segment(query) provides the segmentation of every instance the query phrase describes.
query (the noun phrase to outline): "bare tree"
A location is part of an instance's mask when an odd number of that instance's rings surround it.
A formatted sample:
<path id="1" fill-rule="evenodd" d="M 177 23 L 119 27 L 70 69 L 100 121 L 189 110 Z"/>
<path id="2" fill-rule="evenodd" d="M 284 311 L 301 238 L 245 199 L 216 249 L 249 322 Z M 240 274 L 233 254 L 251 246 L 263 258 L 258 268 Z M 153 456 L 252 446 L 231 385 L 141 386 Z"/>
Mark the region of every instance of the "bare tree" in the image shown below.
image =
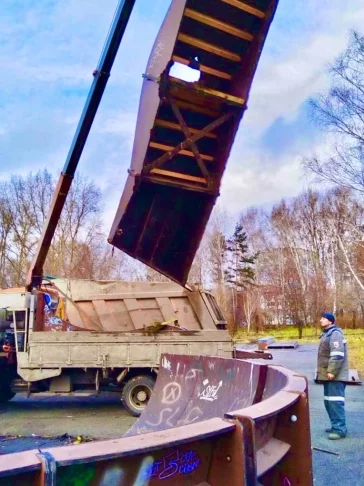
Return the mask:
<path id="1" fill-rule="evenodd" d="M 4 188 L 4 184 L 0 184 L 0 194 L 2 195 L 0 198 L 0 288 L 4 288 L 9 285 L 8 268 L 8 260 L 7 262 L 10 233 L 13 221 L 12 220 L 12 215 L 9 209 L 6 198 L 4 196 L 3 192 Z"/>
<path id="2" fill-rule="evenodd" d="M 246 329 L 248 333 L 250 332 L 254 319 L 256 316 L 260 307 L 260 293 L 258 287 L 251 287 L 245 290 L 242 296 L 244 314 L 245 318 L 246 325 Z"/>
<path id="3" fill-rule="evenodd" d="M 52 244 L 52 248 L 47 259 L 45 267 L 49 273 L 53 273 L 59 276 L 72 277 L 77 271 L 77 251 L 81 248 L 79 244 L 85 244 L 90 245 L 94 239 L 98 240 L 100 236 L 103 236 L 101 220 L 101 192 L 92 181 L 89 181 L 85 176 L 78 174 L 75 178 L 59 221 Z"/>
<path id="4" fill-rule="evenodd" d="M 335 134 L 336 141 L 332 156 L 327 159 L 321 159 L 315 155 L 302 161 L 305 169 L 315 174 L 318 180 L 325 181 L 337 185 L 350 188 L 362 194 L 364 193 L 364 36 L 354 31 L 351 35 L 348 47 L 336 60 L 330 70 L 332 81 L 331 87 L 327 93 L 318 96 L 311 100 L 312 115 L 320 127 Z"/>
<path id="5" fill-rule="evenodd" d="M 209 257 L 210 259 L 209 250 L 209 234 L 205 233 L 195 257 L 189 273 L 188 279 L 188 283 L 198 287 L 199 288 L 207 288 L 209 281 Z"/>
<path id="6" fill-rule="evenodd" d="M 101 221 L 101 193 L 94 183 L 81 175 L 77 175 L 75 179 L 56 231 L 45 266 L 45 273 L 61 277 L 96 278 L 110 278 L 121 274 L 121 268 L 125 262 L 125 257 L 120 251 L 116 257 L 112 258 L 110 245 L 106 245 L 106 240 Z M 22 285 L 46 219 L 55 185 L 50 173 L 45 170 L 34 174 L 30 173 L 27 177 L 15 176 L 0 184 L 0 287 Z"/>
<path id="7" fill-rule="evenodd" d="M 148 266 L 146 266 L 146 280 L 150 282 L 171 282 L 171 280 L 169 278 L 155 270 Z"/>
<path id="8" fill-rule="evenodd" d="M 20 286 L 23 282 L 26 270 L 32 255 L 32 252 L 36 243 L 35 216 L 32 201 L 32 196 L 26 179 L 19 176 L 12 176 L 9 182 L 4 182 L 1 189 L 3 205 L 8 215 L 8 228 L 6 254 L 7 265 L 6 268 L 6 277 L 11 285 Z"/>

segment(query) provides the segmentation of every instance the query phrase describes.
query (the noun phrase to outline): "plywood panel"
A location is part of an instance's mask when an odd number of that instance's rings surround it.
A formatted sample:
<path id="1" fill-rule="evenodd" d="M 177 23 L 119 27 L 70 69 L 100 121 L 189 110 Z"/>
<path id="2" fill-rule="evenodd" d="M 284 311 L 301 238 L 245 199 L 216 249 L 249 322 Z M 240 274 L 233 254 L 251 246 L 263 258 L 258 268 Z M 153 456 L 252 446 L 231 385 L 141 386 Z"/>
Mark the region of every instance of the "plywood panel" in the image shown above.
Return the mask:
<path id="1" fill-rule="evenodd" d="M 114 313 L 115 319 L 117 323 L 117 330 L 123 332 L 128 331 L 132 331 L 135 329 L 129 313 L 123 300 L 111 300 L 106 302 L 110 310 Z"/>
<path id="2" fill-rule="evenodd" d="M 70 323 L 76 326 L 90 330 L 94 330 L 98 331 L 102 330 L 102 326 L 97 313 L 91 301 L 84 302 L 78 302 L 76 305 L 68 301 L 66 311 Z"/>
<path id="3" fill-rule="evenodd" d="M 141 309 L 157 309 L 158 307 L 157 300 L 154 298 L 140 298 L 139 300 L 138 298 L 139 305 Z"/>
<path id="4" fill-rule="evenodd" d="M 164 319 L 160 309 L 156 309 L 146 309 L 142 310 L 143 315 L 144 317 L 144 321 L 146 324 L 146 326 L 150 326 L 157 322 L 159 323 L 164 321 Z"/>
<path id="5" fill-rule="evenodd" d="M 168 321 L 174 318 L 178 319 L 178 315 L 176 314 L 175 309 L 172 304 L 172 300 L 169 298 L 157 298 L 156 300 L 161 311 L 164 321 Z"/>
<path id="6" fill-rule="evenodd" d="M 120 330 L 117 322 L 111 308 L 107 304 L 103 299 L 98 301 L 93 301 L 93 304 L 97 313 L 103 329 L 106 331 L 116 331 Z"/>
<path id="7" fill-rule="evenodd" d="M 135 299 L 125 299 L 124 302 L 129 313 L 135 329 L 142 329 L 148 325 L 147 321 L 143 313 L 140 308 L 138 301 Z"/>

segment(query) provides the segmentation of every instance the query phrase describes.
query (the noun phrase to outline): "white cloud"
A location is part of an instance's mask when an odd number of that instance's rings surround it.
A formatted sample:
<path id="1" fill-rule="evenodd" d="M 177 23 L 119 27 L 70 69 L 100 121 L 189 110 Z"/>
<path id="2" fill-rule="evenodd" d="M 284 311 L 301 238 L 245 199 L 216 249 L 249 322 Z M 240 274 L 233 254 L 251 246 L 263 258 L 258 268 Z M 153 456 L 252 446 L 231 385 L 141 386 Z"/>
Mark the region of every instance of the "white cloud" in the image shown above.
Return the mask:
<path id="1" fill-rule="evenodd" d="M 328 86 L 327 68 L 334 59 L 346 46 L 350 29 L 356 28 L 361 30 L 364 23 L 364 3 L 360 0 L 352 0 L 344 5 L 341 0 L 295 2 L 295 9 L 292 9 L 292 0 L 284 0 L 280 3 L 267 40 L 252 88 L 248 111 L 243 123 L 247 130 L 253 130 L 253 136 L 259 136 L 277 117 L 281 116 L 293 120 L 297 115 L 297 111 L 305 100 Z M 305 20 L 303 25 L 290 27 L 290 23 L 298 22 L 300 18 Z"/>
<path id="2" fill-rule="evenodd" d="M 97 132 L 101 134 L 105 133 L 118 135 L 123 134 L 128 143 L 130 141 L 130 151 L 132 147 L 131 142 L 133 141 L 136 124 L 137 114 L 136 112 L 121 112 L 115 116 L 111 116 L 106 119 L 103 124 L 99 123 L 98 125 Z"/>
<path id="3" fill-rule="evenodd" d="M 46 168 L 58 173 L 62 168 L 92 80 L 92 71 L 96 66 L 117 1 L 75 0 L 26 2 L 22 8 L 15 9 L 13 0 L 3 0 L 0 28 L 0 64 L 6 67 L 2 72 L 0 96 L 1 117 L 5 125 L 0 127 L 0 177 L 7 177 L 10 171 L 21 173 Z M 299 161 L 306 151 L 320 147 L 322 142 L 315 139 L 313 148 L 308 146 L 304 129 L 296 146 L 283 154 L 267 154 L 261 137 L 278 117 L 282 117 L 287 123 L 294 122 L 305 99 L 328 86 L 328 78 L 325 73 L 327 66 L 345 47 L 351 27 L 361 29 L 364 24 L 364 6 L 362 0 L 351 0 L 345 3 L 340 0 L 309 0 L 303 1 L 281 0 L 256 75 L 249 102 L 249 108 L 242 122 L 223 181 L 221 200 L 225 208 L 237 210 L 252 204 L 260 204 L 295 195 L 305 184 L 301 177 Z M 130 159 L 143 72 L 155 37 L 171 0 L 137 1 L 79 167 L 100 185 L 105 194 L 105 220 L 112 220 L 122 191 Z"/>
<path id="4" fill-rule="evenodd" d="M 333 61 L 346 47 L 351 29 L 361 29 L 364 24 L 364 3 L 360 0 L 353 0 L 344 4 L 339 0 L 293 2 L 289 0 L 281 0 L 256 74 L 249 102 L 249 108 L 241 124 L 223 180 L 220 199 L 224 206 L 235 211 L 246 208 L 251 205 L 263 205 L 279 200 L 284 197 L 291 197 L 308 187 L 309 181 L 303 176 L 300 163 L 303 157 L 315 152 L 319 154 L 328 153 L 330 145 L 330 137 L 320 137 L 310 140 L 304 127 L 301 134 L 296 135 L 295 146 L 281 153 L 270 154 L 262 141 L 262 137 L 266 131 L 279 117 L 290 123 L 297 119 L 301 106 L 308 98 L 329 87 L 328 67 Z"/>
<path id="5" fill-rule="evenodd" d="M 284 198 L 291 198 L 314 185 L 314 177 L 305 174 L 301 165 L 303 157 L 314 153 L 320 158 L 328 157 L 333 143 L 335 139 L 335 135 L 322 135 L 306 152 L 293 149 L 282 155 L 273 155 L 264 153 L 258 149 L 247 150 L 242 154 L 238 154 L 235 150 L 230 160 L 223 179 L 220 200 L 220 204 L 237 214 L 251 206 L 262 206 L 269 207 Z"/>
<path id="6" fill-rule="evenodd" d="M 278 200 L 284 197 L 292 197 L 302 190 L 300 159 L 299 157 L 285 157 L 284 160 L 280 160 L 280 164 L 274 170 L 275 160 L 271 160 L 272 166 L 272 170 L 261 171 L 254 167 L 259 167 L 259 161 L 253 157 L 249 157 L 249 168 L 239 166 L 234 160 L 225 175 L 223 181 L 220 200 L 223 206 L 235 212 L 243 210 L 251 206 L 256 206 L 268 204 Z"/>

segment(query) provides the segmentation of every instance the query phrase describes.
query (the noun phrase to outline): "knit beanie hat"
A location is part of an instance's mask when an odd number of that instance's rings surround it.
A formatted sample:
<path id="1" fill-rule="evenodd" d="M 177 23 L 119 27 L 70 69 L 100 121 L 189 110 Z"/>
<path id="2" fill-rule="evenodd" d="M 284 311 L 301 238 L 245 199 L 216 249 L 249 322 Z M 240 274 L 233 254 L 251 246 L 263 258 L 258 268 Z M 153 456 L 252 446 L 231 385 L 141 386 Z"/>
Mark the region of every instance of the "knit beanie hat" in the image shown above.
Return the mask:
<path id="1" fill-rule="evenodd" d="M 334 314 L 326 312 L 324 312 L 323 314 L 322 312 L 322 317 L 326 318 L 328 320 L 333 324 L 335 323 L 335 318 Z"/>

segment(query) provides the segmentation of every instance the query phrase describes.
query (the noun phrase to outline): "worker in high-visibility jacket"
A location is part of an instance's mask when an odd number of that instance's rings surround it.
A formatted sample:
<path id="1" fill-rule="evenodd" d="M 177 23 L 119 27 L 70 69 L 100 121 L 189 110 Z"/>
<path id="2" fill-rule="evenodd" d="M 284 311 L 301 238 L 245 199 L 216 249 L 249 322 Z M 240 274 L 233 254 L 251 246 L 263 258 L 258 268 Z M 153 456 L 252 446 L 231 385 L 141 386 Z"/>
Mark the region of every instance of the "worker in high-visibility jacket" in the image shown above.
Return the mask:
<path id="1" fill-rule="evenodd" d="M 317 375 L 317 380 L 324 383 L 324 403 L 331 422 L 331 427 L 327 428 L 328 438 L 332 440 L 343 439 L 347 433 L 345 411 L 345 393 L 346 381 L 348 381 L 348 361 L 347 344 L 342 330 L 335 325 L 335 316 L 331 313 L 324 312 L 322 315 L 320 323 L 323 332 L 320 337 L 320 342 L 318 352 Z"/>

